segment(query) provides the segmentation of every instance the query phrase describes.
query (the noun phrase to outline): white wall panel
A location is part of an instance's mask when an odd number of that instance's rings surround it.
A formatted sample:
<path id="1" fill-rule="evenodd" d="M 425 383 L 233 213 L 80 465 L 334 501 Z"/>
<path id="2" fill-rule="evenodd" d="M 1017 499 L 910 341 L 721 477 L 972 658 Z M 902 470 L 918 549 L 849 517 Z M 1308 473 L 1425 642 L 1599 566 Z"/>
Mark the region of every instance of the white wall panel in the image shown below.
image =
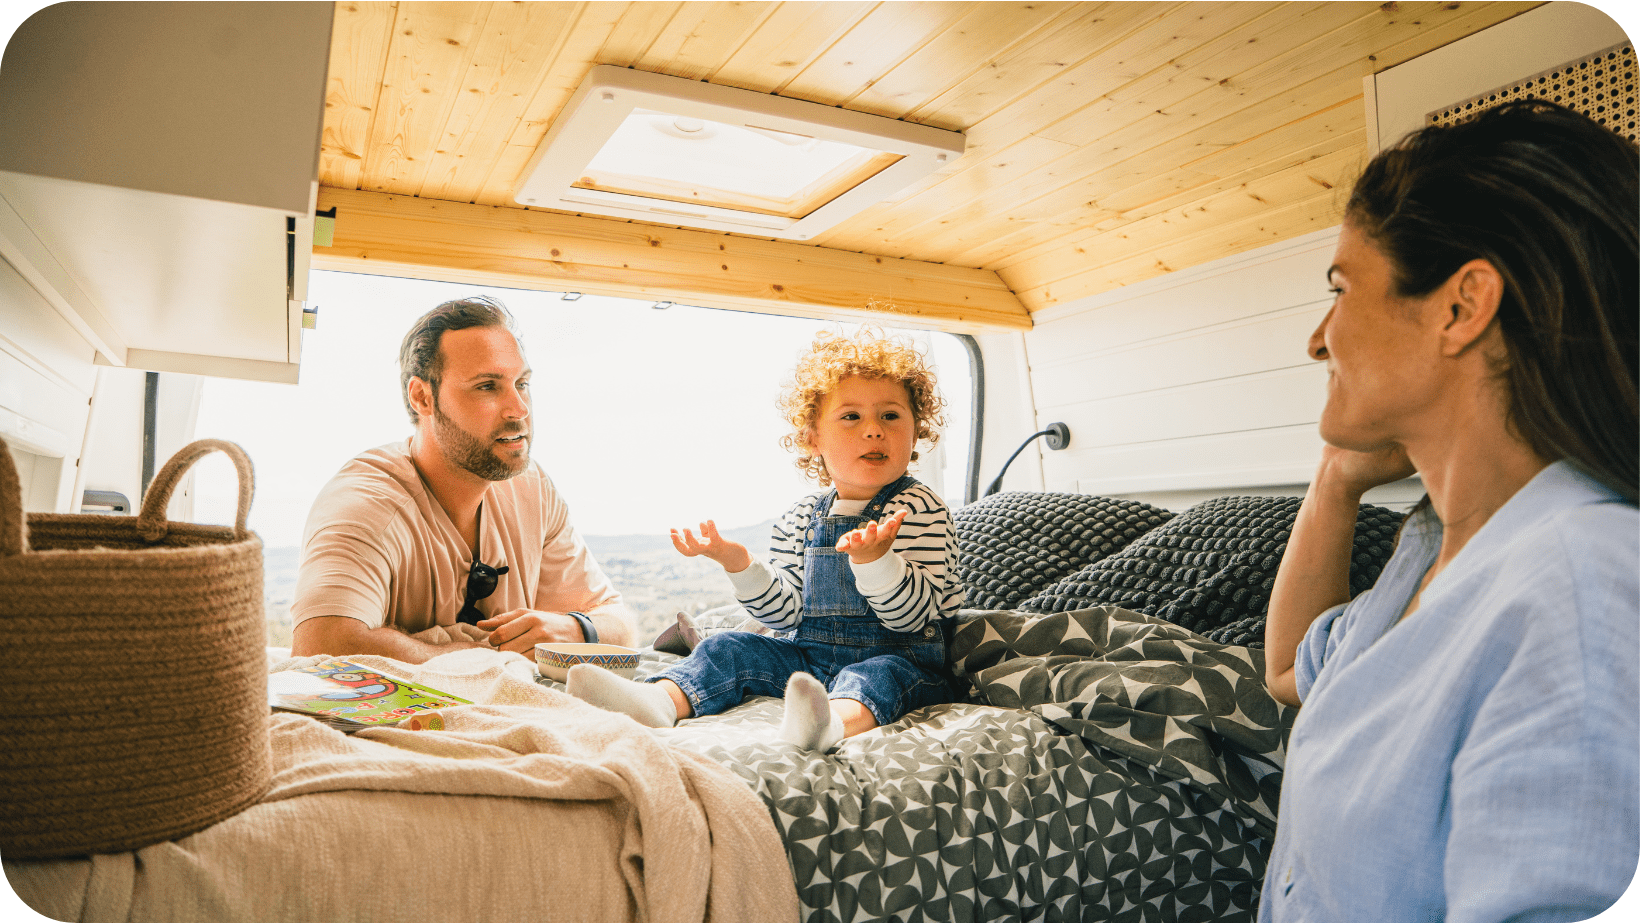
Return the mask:
<path id="1" fill-rule="evenodd" d="M 1324 398 L 1326 372 L 1323 364 L 1313 364 L 1092 401 L 1061 405 L 1039 406 L 1039 415 L 1070 424 L 1074 436 L 1072 447 L 1096 448 L 1316 423 Z M 1070 450 L 1050 455 L 1064 458 Z"/>
<path id="2" fill-rule="evenodd" d="M 95 379 L 94 350 L 9 263 L 0 259 L 0 434 L 12 448 L 22 485 L 25 507 L 31 511 L 66 511 L 74 509 L 71 496 Z"/>
<path id="3" fill-rule="evenodd" d="M 1022 335 L 1014 333 L 976 335 L 984 360 L 985 391 L 981 466 L 978 490 L 983 493 L 1021 442 L 1038 430 L 1039 415 L 1034 412 L 1029 360 Z M 1008 469 L 1003 490 L 1043 490 L 1040 440 L 1018 457 Z"/>
<path id="4" fill-rule="evenodd" d="M 1326 274 L 1336 242 L 1337 228 L 1332 228 L 1033 314 L 1036 327 L 1026 335 L 1034 363 L 1052 363 L 1085 353 L 1106 351 L 1329 299 Z"/>
<path id="5" fill-rule="evenodd" d="M 1306 342 L 1330 304 L 1325 280 L 1336 242 L 1334 228 L 1037 314 L 1037 327 L 1024 335 L 1036 421 L 1064 421 L 1073 433 L 1069 449 L 1041 454 L 1046 489 L 1117 495 L 1151 492 L 1207 492 L 1214 494 L 1277 486 L 1300 490 L 1312 475 L 1322 444 L 1315 427 L 1325 398 L 1326 367 L 1307 358 Z"/>
<path id="6" fill-rule="evenodd" d="M 1314 365 L 1305 352 L 1305 342 L 1325 314 L 1329 302 L 1323 301 L 1102 351 L 1082 354 L 1057 363 L 1039 363 L 1032 366 L 1036 390 L 1047 396 L 1078 394 L 1085 400 L 1101 399 L 1254 374 L 1272 369 Z"/>

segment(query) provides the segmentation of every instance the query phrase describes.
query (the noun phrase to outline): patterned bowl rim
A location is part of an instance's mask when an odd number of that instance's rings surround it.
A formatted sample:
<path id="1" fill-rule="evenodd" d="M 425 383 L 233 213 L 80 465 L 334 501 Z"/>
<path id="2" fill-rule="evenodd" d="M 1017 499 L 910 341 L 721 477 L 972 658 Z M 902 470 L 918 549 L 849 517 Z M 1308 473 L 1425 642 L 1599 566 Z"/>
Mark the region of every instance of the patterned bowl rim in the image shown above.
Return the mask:
<path id="1" fill-rule="evenodd" d="M 609 667 L 634 667 L 640 662 L 640 654 L 633 650 L 628 653 L 600 652 L 567 652 L 551 648 L 536 648 L 536 660 L 566 667 L 578 663 L 589 663 Z"/>

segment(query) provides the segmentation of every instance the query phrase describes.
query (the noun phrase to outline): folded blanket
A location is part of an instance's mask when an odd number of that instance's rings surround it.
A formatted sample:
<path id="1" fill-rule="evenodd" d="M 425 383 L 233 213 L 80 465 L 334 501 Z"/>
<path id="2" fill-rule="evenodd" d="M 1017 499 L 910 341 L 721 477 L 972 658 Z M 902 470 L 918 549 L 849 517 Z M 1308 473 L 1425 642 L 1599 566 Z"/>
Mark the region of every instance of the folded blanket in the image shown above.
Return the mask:
<path id="1" fill-rule="evenodd" d="M 668 747 L 635 723 L 534 683 L 532 665 L 515 655 L 475 648 L 445 655 L 418 666 L 362 655 L 359 663 L 472 700 L 476 704 L 441 710 L 447 730 L 435 732 L 376 727 L 349 737 L 305 716 L 275 714 L 271 729 L 275 761 L 273 786 L 261 804 L 195 835 L 131 853 L 48 863 L 5 863 L 6 873 L 24 901 L 51 917 L 88 920 L 512 920 L 790 920 L 798 913 L 783 847 L 763 804 L 737 777 L 709 758 Z M 318 661 L 309 657 L 275 666 L 288 667 Z"/>
<path id="2" fill-rule="evenodd" d="M 1013 611 L 967 612 L 948 649 L 953 668 L 973 684 L 976 700 L 997 706 L 1028 709 L 1071 734 L 1140 763 L 1222 801 L 1258 833 L 1269 838 L 1274 832 L 1285 746 L 1297 709 L 1279 705 L 1265 690 L 1262 652 L 1212 641 L 1170 622 L 1114 606 L 1100 606 L 1041 616 Z"/>

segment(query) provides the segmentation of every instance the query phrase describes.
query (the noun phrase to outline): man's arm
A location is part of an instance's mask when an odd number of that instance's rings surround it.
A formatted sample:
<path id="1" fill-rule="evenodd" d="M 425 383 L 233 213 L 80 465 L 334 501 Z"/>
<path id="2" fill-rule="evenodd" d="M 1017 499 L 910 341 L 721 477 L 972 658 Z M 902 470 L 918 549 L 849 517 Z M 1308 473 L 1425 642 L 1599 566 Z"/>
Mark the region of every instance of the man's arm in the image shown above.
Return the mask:
<path id="1" fill-rule="evenodd" d="M 621 601 L 614 601 L 587 611 L 586 615 L 591 619 L 599 637 L 599 641 L 603 643 L 628 647 L 637 647 L 635 614 Z"/>
<path id="2" fill-rule="evenodd" d="M 362 621 L 347 616 L 322 616 L 305 619 L 293 628 L 292 655 L 302 657 L 316 655 L 346 656 L 359 654 L 383 656 L 407 663 L 422 663 L 440 654 L 465 648 L 488 647 L 482 643 L 465 640 L 436 645 L 418 640 L 393 627 L 370 628 Z"/>

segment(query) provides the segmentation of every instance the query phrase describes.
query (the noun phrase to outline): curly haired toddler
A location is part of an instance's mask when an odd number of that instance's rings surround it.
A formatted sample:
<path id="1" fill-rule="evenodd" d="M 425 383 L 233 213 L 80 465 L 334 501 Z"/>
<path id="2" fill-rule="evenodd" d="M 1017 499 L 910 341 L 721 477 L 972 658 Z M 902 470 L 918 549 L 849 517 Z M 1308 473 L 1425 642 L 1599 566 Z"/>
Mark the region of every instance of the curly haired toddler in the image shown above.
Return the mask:
<path id="1" fill-rule="evenodd" d="M 629 681 L 591 665 L 575 665 L 568 674 L 569 692 L 595 705 L 627 714 L 650 727 L 671 727 L 678 719 L 724 712 L 749 695 L 786 696 L 781 738 L 801 747 L 826 751 L 843 738 L 886 724 L 917 708 L 951 700 L 953 693 L 945 672 L 944 620 L 953 617 L 964 596 L 955 574 L 957 547 L 948 508 L 933 491 L 906 473 L 920 443 L 937 441 L 944 406 L 924 357 L 911 343 L 867 328 L 851 337 L 826 331 L 817 336 L 779 402 L 792 429 L 781 444 L 797 452 L 797 466 L 826 490 L 801 498 L 774 526 L 769 561 L 755 560 L 745 546 L 723 538 L 711 520 L 701 523 L 699 539 L 688 529 L 672 530 L 673 545 L 685 556 L 706 556 L 726 568 L 739 599 L 757 620 L 780 635 L 733 631 L 706 636 L 690 656 L 642 682 Z"/>

